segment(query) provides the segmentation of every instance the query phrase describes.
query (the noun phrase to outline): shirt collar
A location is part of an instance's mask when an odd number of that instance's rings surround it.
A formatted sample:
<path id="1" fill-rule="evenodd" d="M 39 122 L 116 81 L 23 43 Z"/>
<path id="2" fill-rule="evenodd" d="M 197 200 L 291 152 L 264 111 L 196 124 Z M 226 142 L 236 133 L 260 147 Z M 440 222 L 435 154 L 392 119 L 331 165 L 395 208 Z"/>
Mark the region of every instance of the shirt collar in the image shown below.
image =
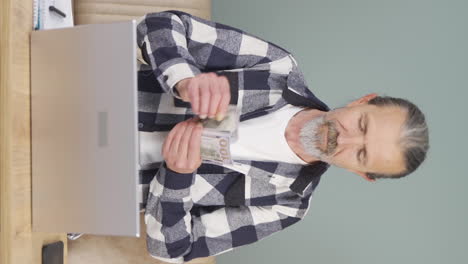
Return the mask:
<path id="1" fill-rule="evenodd" d="M 302 197 L 311 193 L 319 183 L 321 176 L 330 166 L 328 163 L 321 161 L 317 161 L 307 165 L 293 164 L 284 162 L 268 161 L 235 160 L 239 163 L 243 164 L 243 172 L 244 174 L 254 178 L 258 178 L 266 180 L 273 184 L 280 186 L 284 186 L 284 182 L 289 182 L 289 189 Z M 285 180 L 276 180 L 271 178 L 278 177 L 279 174 Z"/>

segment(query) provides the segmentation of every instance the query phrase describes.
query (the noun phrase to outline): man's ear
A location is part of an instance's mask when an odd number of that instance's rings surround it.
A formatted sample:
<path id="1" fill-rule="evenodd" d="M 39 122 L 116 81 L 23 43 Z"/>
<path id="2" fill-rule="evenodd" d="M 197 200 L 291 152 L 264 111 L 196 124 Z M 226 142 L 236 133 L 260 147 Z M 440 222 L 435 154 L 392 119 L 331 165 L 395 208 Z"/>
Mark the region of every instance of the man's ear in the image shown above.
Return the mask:
<path id="1" fill-rule="evenodd" d="M 362 177 L 366 180 L 371 182 L 375 182 L 377 180 L 369 178 L 366 174 L 366 173 L 359 171 L 354 171 L 356 170 L 347 169 L 350 171 L 356 174 L 357 174 Z"/>
<path id="2" fill-rule="evenodd" d="M 366 103 L 372 99 L 378 96 L 376 93 L 370 93 L 372 94 L 368 94 L 348 104 L 347 106 L 353 106 L 362 104 Z"/>

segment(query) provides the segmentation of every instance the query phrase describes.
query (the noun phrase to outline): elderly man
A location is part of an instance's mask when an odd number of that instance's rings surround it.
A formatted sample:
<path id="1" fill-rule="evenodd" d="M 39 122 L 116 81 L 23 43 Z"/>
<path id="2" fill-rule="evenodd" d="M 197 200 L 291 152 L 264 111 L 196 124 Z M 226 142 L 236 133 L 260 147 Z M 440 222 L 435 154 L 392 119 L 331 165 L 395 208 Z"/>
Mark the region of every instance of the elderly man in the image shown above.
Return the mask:
<path id="1" fill-rule="evenodd" d="M 146 168 L 141 175 L 151 175 L 145 214 L 147 229 L 147 249 L 153 257 L 167 262 L 182 263 L 195 258 L 218 255 L 243 245 L 254 243 L 303 219 L 309 208 L 312 195 L 323 173 L 332 165 L 345 168 L 371 182 L 379 178 L 400 178 L 414 171 L 425 158 L 428 147 L 428 132 L 423 113 L 413 104 L 403 99 L 384 97 L 370 94 L 356 100 L 341 108 L 331 110 L 309 90 L 294 58 L 290 53 L 274 44 L 232 27 L 202 19 L 180 11 L 171 10 L 163 12 L 147 14 L 138 21 L 137 40 L 141 55 L 139 75 L 139 100 L 140 162 Z M 236 105 L 241 115 L 238 130 L 238 140 L 231 144 L 230 149 L 234 164 L 222 166 L 203 162 L 200 155 L 201 127 L 198 117 L 222 119 L 226 112 L 228 104 Z"/>

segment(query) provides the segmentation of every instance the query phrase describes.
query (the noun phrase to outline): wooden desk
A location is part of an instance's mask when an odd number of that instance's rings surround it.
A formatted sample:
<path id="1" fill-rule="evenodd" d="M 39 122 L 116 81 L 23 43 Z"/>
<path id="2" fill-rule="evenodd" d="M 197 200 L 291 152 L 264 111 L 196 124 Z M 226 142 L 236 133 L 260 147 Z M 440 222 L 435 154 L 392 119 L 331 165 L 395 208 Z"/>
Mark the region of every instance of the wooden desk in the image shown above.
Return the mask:
<path id="1" fill-rule="evenodd" d="M 41 253 L 42 245 L 61 240 L 65 247 L 64 257 L 67 264 L 68 248 L 66 233 L 56 234 L 32 232 L 31 183 L 31 148 L 30 113 L 30 34 L 32 30 L 32 0 L 0 0 L 0 181 L 0 264 L 14 264 L 21 263 L 32 264 L 41 263 Z M 150 2 L 142 0 L 128 0 L 128 4 L 112 3 L 107 0 L 74 0 L 74 12 L 75 24 L 101 23 L 136 18 L 146 13 L 174 9 L 185 11 L 209 20 L 211 16 L 211 0 L 172 0 L 170 4 L 165 0 L 154 0 Z M 109 256 L 120 257 L 126 253 L 126 259 L 136 260 L 135 256 L 142 256 L 146 251 L 143 238 L 133 247 L 128 247 L 124 250 L 116 250 L 112 246 L 122 242 L 127 243 L 128 239 L 91 236 L 87 235 L 75 242 L 75 250 L 77 256 L 89 248 L 100 244 L 100 250 L 114 250 Z M 216 263 L 214 256 L 204 259 L 193 260 L 193 263 Z M 140 258 L 142 263 L 163 263 L 155 260 L 151 261 Z M 82 250 L 77 249 L 79 244 Z M 108 263 L 113 263 L 110 258 Z M 147 253 L 144 257 L 149 258 Z"/>
<path id="2" fill-rule="evenodd" d="M 67 238 L 65 233 L 59 234 L 32 232 L 31 189 L 31 144 L 30 121 L 30 33 L 32 29 L 32 0 L 0 0 L 0 7 L 0 141 L 0 264 L 15 264 L 19 263 L 32 264 L 40 264 L 42 245 L 61 240 L 65 246 L 65 263 L 67 263 Z"/>

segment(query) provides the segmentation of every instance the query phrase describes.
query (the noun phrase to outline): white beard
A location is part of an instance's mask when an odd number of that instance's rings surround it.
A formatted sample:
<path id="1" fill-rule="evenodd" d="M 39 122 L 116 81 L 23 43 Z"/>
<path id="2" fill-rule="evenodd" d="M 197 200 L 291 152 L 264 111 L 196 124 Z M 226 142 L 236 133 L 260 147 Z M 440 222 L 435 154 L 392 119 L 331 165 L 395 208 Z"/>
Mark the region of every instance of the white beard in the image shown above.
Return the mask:
<path id="1" fill-rule="evenodd" d="M 325 162 L 330 163 L 329 156 L 326 152 L 321 150 L 318 146 L 321 146 L 323 143 L 323 139 L 320 134 L 318 134 L 320 128 L 325 125 L 326 121 L 325 120 L 325 115 L 321 116 L 313 119 L 307 122 L 303 126 L 300 131 L 300 142 L 304 150 L 307 154 L 319 159 L 320 160 Z"/>

